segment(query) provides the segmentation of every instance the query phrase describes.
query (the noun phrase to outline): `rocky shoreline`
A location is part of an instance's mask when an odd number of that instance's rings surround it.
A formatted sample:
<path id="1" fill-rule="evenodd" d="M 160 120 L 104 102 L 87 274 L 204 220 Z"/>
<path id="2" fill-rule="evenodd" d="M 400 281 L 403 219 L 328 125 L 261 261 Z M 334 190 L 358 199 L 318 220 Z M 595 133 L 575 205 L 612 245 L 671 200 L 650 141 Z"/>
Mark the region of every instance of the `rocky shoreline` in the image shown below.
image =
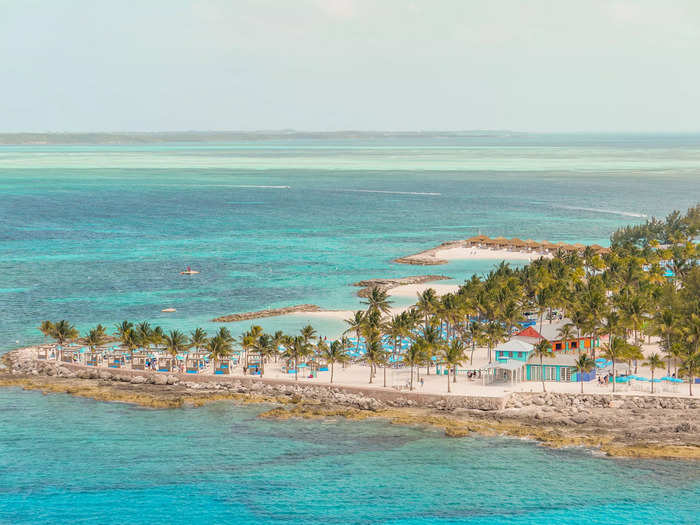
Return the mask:
<path id="1" fill-rule="evenodd" d="M 67 364 L 34 360 L 27 348 L 5 354 L 2 358 L 5 367 L 0 370 L 0 386 L 17 387 L 49 393 L 63 393 L 104 401 L 129 403 L 156 409 L 196 406 L 226 400 L 243 403 L 262 403 L 275 405 L 259 416 L 271 419 L 343 417 L 353 419 L 384 418 L 393 424 L 412 425 L 427 425 L 443 429 L 448 437 L 462 437 L 473 433 L 490 436 L 502 435 L 535 440 L 547 446 L 556 447 L 581 446 L 599 450 L 609 456 L 700 459 L 700 400 L 685 397 L 584 394 L 512 393 L 502 398 L 436 395 L 402 392 L 380 388 L 300 383 L 287 380 L 256 379 L 233 376 L 189 376 L 178 374 L 161 374 L 126 370 L 108 371 Z"/>
<path id="2" fill-rule="evenodd" d="M 215 322 L 234 322 L 254 319 L 279 316 L 287 314 L 303 312 L 317 312 L 322 310 L 319 306 L 312 304 L 301 304 L 287 307 L 268 309 L 258 311 L 232 314 L 215 318 L 210 321 Z"/>
<path id="3" fill-rule="evenodd" d="M 367 297 L 372 288 L 378 288 L 384 291 L 388 291 L 394 288 L 405 285 L 418 284 L 442 280 L 448 280 L 452 278 L 440 275 L 422 275 L 418 276 L 412 276 L 399 278 L 372 279 L 364 280 L 352 284 L 354 286 L 363 288 L 356 293 L 360 297 Z"/>

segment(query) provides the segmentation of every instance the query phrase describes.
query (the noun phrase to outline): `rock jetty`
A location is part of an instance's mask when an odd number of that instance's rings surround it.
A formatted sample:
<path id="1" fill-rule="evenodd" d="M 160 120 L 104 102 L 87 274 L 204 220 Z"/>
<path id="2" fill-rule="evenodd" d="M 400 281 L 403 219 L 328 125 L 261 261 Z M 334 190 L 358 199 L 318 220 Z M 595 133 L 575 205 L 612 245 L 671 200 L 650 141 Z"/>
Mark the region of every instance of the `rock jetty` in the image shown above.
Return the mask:
<path id="1" fill-rule="evenodd" d="M 271 317 L 300 312 L 313 312 L 322 311 L 319 306 L 312 304 L 302 304 L 287 307 L 268 309 L 252 312 L 238 313 L 224 316 L 212 319 L 212 322 L 234 322 L 260 318 Z"/>
<path id="2" fill-rule="evenodd" d="M 360 287 L 363 288 L 356 293 L 360 297 L 367 297 L 372 288 L 379 288 L 385 291 L 404 285 L 421 284 L 434 281 L 451 279 L 450 277 L 439 275 L 421 275 L 419 276 L 412 276 L 400 278 L 395 278 L 373 279 L 365 280 L 354 283 L 353 286 Z"/>
<path id="3" fill-rule="evenodd" d="M 452 241 L 444 242 L 436 247 L 411 255 L 394 259 L 393 262 L 401 264 L 418 265 L 422 266 L 439 265 L 447 264 L 449 261 L 437 258 L 436 253 L 440 251 L 452 248 L 465 247 L 466 245 L 466 241 Z"/>

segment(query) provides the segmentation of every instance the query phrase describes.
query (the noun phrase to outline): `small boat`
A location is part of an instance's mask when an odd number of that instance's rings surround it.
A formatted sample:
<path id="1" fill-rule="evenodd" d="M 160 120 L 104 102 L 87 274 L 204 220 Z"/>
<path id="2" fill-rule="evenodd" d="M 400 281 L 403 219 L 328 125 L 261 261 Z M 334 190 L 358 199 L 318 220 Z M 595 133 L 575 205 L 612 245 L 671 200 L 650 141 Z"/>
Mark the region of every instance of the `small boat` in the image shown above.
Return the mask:
<path id="1" fill-rule="evenodd" d="M 163 312 L 176 312 L 176 309 L 171 307 L 170 308 L 166 308 L 161 310 Z"/>
<path id="2" fill-rule="evenodd" d="M 198 274 L 201 272 L 194 270 L 187 270 L 179 272 L 182 275 L 191 275 Z"/>

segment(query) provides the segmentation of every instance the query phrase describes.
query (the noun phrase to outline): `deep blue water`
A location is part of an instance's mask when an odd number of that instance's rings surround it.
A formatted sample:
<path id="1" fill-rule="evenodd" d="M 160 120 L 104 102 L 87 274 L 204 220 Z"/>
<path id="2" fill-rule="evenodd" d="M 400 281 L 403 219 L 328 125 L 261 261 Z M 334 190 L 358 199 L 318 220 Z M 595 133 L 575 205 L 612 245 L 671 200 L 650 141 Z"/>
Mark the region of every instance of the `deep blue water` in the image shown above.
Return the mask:
<path id="1" fill-rule="evenodd" d="M 99 322 L 110 326 L 126 317 L 189 330 L 222 314 L 309 302 L 334 309 L 358 306 L 351 283 L 366 278 L 441 273 L 460 281 L 475 272 L 487 272 L 493 262 L 464 262 L 430 268 L 395 265 L 391 259 L 476 233 L 604 244 L 614 228 L 695 204 L 700 198 L 700 138 L 692 136 L 543 136 L 500 138 L 259 141 L 233 144 L 178 144 L 135 146 L 0 146 L 0 351 L 41 340 L 36 325 L 43 319 L 70 319 L 83 330 Z M 696 463 L 610 460 L 581 451 L 553 451 L 518 441 L 499 439 L 446 439 L 433 431 L 393 427 L 381 422 L 271 422 L 254 419 L 259 409 L 222 404 L 194 410 L 148 411 L 125 406 L 0 389 L 0 523 L 95 521 L 101 523 L 178 522 L 486 523 L 697 523 L 700 488 Z M 296 329 L 307 320 L 302 316 L 262 321 L 267 328 Z M 324 332 L 338 332 L 343 323 L 314 321 Z M 202 272 L 190 278 L 178 275 L 186 263 Z M 178 308 L 175 314 L 160 313 L 165 306 Z"/>

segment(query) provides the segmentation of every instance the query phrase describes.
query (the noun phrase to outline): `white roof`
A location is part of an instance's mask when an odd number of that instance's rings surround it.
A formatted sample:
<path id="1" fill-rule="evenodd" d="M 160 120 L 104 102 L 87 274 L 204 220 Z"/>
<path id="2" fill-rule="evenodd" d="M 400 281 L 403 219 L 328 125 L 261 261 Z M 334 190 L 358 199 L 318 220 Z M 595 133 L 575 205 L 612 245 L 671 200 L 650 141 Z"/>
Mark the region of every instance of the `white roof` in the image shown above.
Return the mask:
<path id="1" fill-rule="evenodd" d="M 533 350 L 533 345 L 518 339 L 512 339 L 508 341 L 500 344 L 493 349 L 496 351 L 507 351 L 530 352 Z"/>
<path id="2" fill-rule="evenodd" d="M 508 360 L 505 362 L 495 362 L 488 365 L 488 368 L 493 369 L 501 369 L 514 370 L 518 370 L 524 367 L 525 363 L 515 360 Z"/>

